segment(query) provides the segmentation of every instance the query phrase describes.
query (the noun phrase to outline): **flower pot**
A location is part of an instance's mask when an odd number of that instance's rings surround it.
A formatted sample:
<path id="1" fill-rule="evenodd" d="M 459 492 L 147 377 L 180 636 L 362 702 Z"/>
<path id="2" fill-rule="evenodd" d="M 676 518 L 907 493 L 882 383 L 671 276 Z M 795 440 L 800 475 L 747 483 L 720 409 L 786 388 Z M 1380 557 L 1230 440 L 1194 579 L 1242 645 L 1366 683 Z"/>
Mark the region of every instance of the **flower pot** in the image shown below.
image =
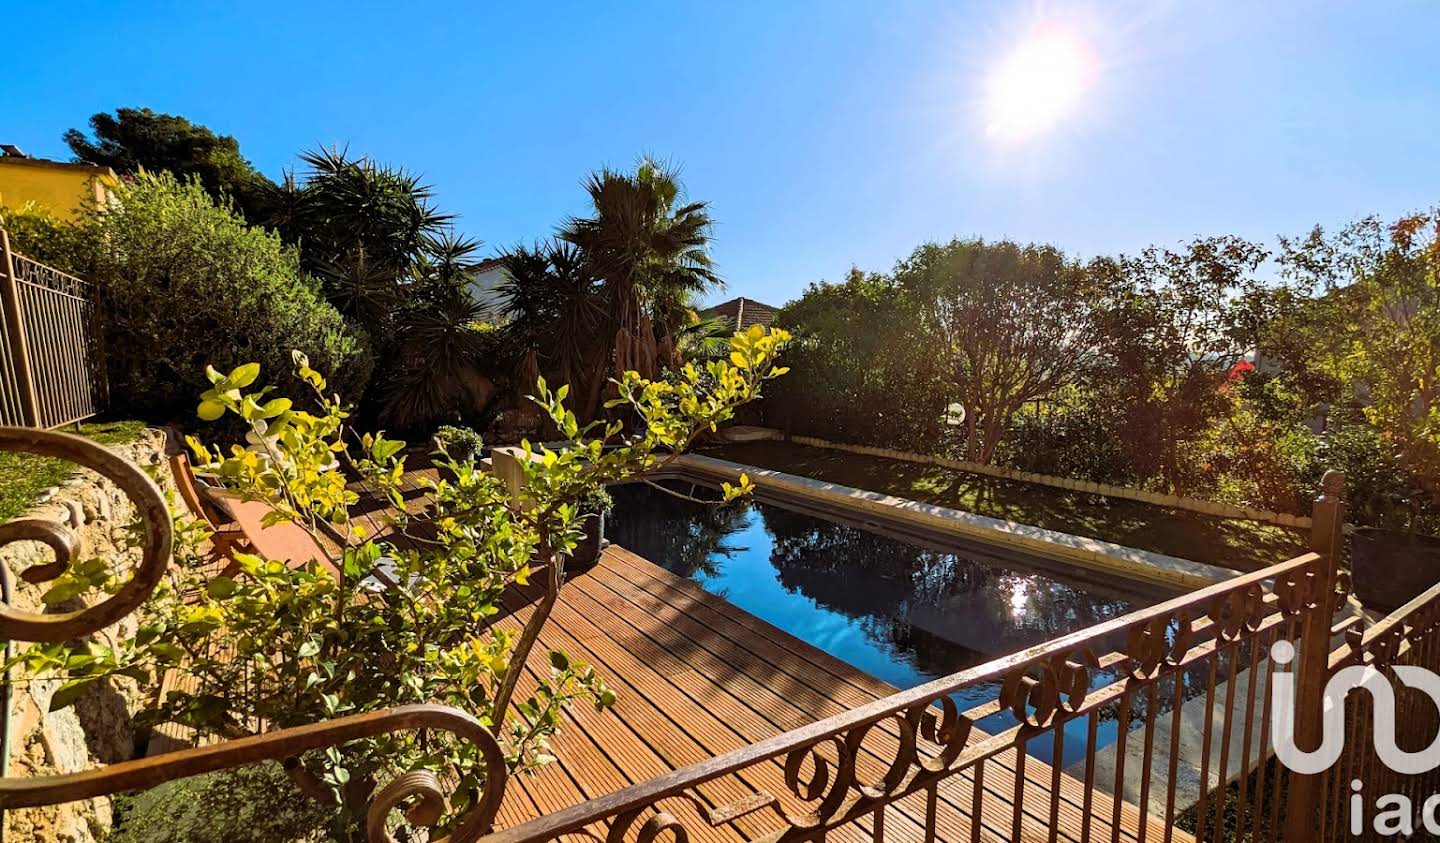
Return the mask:
<path id="1" fill-rule="evenodd" d="M 572 556 L 573 565 L 577 568 L 586 568 L 594 564 L 598 561 L 601 552 L 608 543 L 604 538 L 605 517 L 603 513 L 587 516 L 585 522 L 583 536 L 577 543 Z"/>
<path id="2" fill-rule="evenodd" d="M 1354 594 L 1368 610 L 1388 611 L 1398 608 L 1440 582 L 1440 538 L 1407 532 L 1374 528 L 1359 528 L 1353 532 L 1351 547 L 1352 577 Z"/>

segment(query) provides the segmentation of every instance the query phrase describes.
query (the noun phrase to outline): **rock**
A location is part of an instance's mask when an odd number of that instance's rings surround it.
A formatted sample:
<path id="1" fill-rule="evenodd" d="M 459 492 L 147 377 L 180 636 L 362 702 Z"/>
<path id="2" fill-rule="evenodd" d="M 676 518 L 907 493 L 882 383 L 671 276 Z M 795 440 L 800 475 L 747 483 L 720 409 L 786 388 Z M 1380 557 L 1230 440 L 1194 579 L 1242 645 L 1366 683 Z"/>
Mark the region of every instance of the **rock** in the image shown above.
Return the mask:
<path id="1" fill-rule="evenodd" d="M 9 776 L 29 777 L 79 771 L 132 758 L 136 750 L 136 735 L 130 719 L 148 692 L 128 678 L 94 685 L 71 707 L 50 713 L 49 704 L 61 680 L 48 679 L 17 683 L 12 706 L 13 751 Z M 36 517 L 70 525 L 80 538 L 80 558 L 97 556 L 115 561 L 115 569 L 124 577 L 136 562 L 136 553 L 125 546 L 124 528 L 134 515 L 134 507 L 118 488 L 87 469 L 69 481 L 44 493 L 23 517 Z M 6 840 L 96 843 L 107 838 L 112 820 L 111 802 L 107 797 L 52 806 L 4 811 Z M 38 543 L 26 541 L 0 546 L 0 561 L 14 574 L 53 560 L 51 550 Z M 146 431 L 135 443 L 114 448 L 125 457 L 141 465 L 163 460 L 163 436 L 157 431 Z M 49 583 L 29 584 L 15 576 L 14 604 L 27 611 L 43 611 L 40 599 Z M 106 643 L 134 633 L 140 619 L 131 615 L 95 636 Z M 173 483 L 161 472 L 166 491 L 173 492 Z"/>

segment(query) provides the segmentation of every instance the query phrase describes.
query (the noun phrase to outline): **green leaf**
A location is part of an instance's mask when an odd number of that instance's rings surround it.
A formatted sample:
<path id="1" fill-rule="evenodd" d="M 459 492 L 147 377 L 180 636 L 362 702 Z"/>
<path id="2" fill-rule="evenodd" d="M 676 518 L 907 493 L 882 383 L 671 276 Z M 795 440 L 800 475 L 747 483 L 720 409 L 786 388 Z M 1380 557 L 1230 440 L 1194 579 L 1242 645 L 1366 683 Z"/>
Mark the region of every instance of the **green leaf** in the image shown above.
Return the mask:
<path id="1" fill-rule="evenodd" d="M 224 405 L 218 401 L 210 400 L 205 400 L 200 403 L 197 409 L 197 414 L 199 418 L 205 421 L 215 421 L 222 417 L 225 411 Z"/>
<path id="2" fill-rule="evenodd" d="M 206 591 L 209 596 L 213 598 L 222 600 L 231 596 L 236 590 L 238 586 L 235 580 L 227 576 L 216 576 L 209 581 L 206 585 Z"/>
<path id="3" fill-rule="evenodd" d="M 565 671 L 569 669 L 570 665 L 569 657 L 564 652 L 556 650 L 550 652 L 550 660 L 553 668 L 559 671 Z"/>
<path id="4" fill-rule="evenodd" d="M 275 398 L 265 403 L 261 409 L 261 415 L 265 418 L 272 418 L 278 416 L 287 411 L 292 407 L 292 400 L 285 398 Z"/>
<path id="5" fill-rule="evenodd" d="M 162 642 L 151 643 L 150 648 L 151 653 L 164 660 L 170 662 L 179 662 L 185 655 L 185 651 L 180 646 L 170 642 Z"/>
<path id="6" fill-rule="evenodd" d="M 42 595 L 41 602 L 48 606 L 52 606 L 64 603 L 84 593 L 89 587 L 88 583 L 78 578 L 64 577 Z"/>
<path id="7" fill-rule="evenodd" d="M 403 449 L 405 445 L 404 441 L 392 440 L 378 439 L 373 446 L 372 453 L 375 459 L 381 461 L 386 460 L 392 457 Z"/>
<path id="8" fill-rule="evenodd" d="M 95 681 L 95 677 L 82 677 L 84 678 L 73 679 L 60 686 L 52 696 L 49 711 L 53 712 L 61 710 L 74 704 L 89 685 Z"/>
<path id="9" fill-rule="evenodd" d="M 252 362 L 241 365 L 231 371 L 227 379 L 233 388 L 243 388 L 252 384 L 258 377 L 260 373 L 260 363 Z"/>

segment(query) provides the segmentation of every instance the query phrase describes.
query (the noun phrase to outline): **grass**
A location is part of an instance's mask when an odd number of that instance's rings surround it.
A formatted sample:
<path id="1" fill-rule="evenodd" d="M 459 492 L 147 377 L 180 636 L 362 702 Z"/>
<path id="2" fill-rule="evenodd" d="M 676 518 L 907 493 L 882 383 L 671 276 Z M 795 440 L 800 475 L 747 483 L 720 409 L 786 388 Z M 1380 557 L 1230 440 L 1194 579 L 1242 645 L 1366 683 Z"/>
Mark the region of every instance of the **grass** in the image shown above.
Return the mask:
<path id="1" fill-rule="evenodd" d="M 1251 570 L 1291 558 L 1305 550 L 1306 534 L 1294 529 L 1239 519 L 1226 519 L 1134 501 L 979 475 L 935 466 L 772 441 L 761 441 L 706 448 L 705 453 L 719 458 L 1053 530 L 1235 569 Z"/>
<path id="2" fill-rule="evenodd" d="M 0 524 L 24 512 L 44 490 L 58 485 L 71 477 L 77 469 L 75 465 L 64 460 L 14 452 L 0 452 Z M 82 425 L 82 434 L 102 445 L 117 445 L 133 441 L 146 426 L 144 422 L 129 420 L 87 422 Z"/>

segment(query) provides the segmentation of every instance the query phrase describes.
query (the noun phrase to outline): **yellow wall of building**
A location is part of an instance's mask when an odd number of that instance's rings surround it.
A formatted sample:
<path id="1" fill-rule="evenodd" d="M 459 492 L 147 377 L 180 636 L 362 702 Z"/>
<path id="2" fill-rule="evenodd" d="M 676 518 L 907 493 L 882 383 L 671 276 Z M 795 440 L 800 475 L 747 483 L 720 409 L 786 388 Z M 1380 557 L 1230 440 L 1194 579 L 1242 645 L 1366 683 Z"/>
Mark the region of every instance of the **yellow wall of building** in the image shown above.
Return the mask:
<path id="1" fill-rule="evenodd" d="M 110 189 L 117 184 L 116 176 L 107 169 L 26 159 L 10 160 L 0 157 L 0 207 L 20 208 L 32 203 L 63 220 L 73 220 L 83 208 L 105 203 Z"/>

